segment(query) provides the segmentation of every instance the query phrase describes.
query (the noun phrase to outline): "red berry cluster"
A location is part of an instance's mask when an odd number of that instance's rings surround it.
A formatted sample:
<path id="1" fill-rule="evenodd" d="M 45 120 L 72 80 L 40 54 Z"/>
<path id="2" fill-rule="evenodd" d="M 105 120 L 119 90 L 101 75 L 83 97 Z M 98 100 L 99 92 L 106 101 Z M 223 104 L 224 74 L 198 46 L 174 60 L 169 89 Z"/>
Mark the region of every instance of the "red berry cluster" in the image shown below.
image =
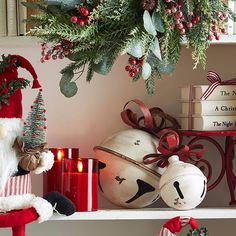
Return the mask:
<path id="1" fill-rule="evenodd" d="M 214 18 L 211 23 L 211 27 L 210 32 L 208 36 L 208 40 L 211 41 L 215 38 L 217 40 L 221 39 L 220 38 L 220 34 L 225 34 L 226 32 L 225 26 L 228 19 L 228 13 L 226 12 L 216 12 L 215 16 L 215 20 Z"/>
<path id="2" fill-rule="evenodd" d="M 139 58 L 138 58 L 131 56 L 130 56 L 128 61 L 129 63 L 130 64 L 126 66 L 125 69 L 129 74 L 129 76 L 133 78 L 133 77 L 141 72 L 142 65 L 143 63 L 143 59 L 144 59 L 143 57 Z"/>
<path id="3" fill-rule="evenodd" d="M 42 51 L 41 54 L 42 56 L 41 61 L 42 63 L 46 61 L 46 60 L 50 60 L 51 58 L 54 60 L 59 59 L 57 58 L 62 59 L 68 55 L 73 47 L 73 43 L 67 40 L 62 40 L 64 41 L 60 44 L 55 45 L 50 48 L 46 43 L 41 44 Z"/>
<path id="4" fill-rule="evenodd" d="M 181 34 L 185 34 L 186 30 L 186 26 L 188 28 L 192 28 L 193 26 L 201 21 L 201 17 L 197 15 L 193 12 L 191 12 L 187 20 L 182 11 L 183 4 L 176 4 L 178 3 L 171 1 L 173 0 L 165 0 L 168 4 L 166 12 L 167 15 L 170 15 L 174 17 L 174 22 L 172 26 L 171 27 L 173 30 L 176 26 L 178 28 Z"/>
<path id="5" fill-rule="evenodd" d="M 82 6 L 81 5 L 78 9 L 80 15 L 78 16 L 72 16 L 70 20 L 71 22 L 75 24 L 79 24 L 81 26 L 88 25 L 89 23 L 89 18 L 90 12 L 86 7 Z"/>

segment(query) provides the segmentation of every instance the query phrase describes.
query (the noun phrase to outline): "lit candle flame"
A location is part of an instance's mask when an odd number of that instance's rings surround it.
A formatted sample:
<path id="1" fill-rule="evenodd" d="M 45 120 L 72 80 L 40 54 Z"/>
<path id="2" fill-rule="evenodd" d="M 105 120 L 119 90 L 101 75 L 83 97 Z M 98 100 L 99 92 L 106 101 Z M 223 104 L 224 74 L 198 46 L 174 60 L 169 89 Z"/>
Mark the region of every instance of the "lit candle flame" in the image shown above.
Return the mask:
<path id="1" fill-rule="evenodd" d="M 83 163 L 80 161 L 78 161 L 77 168 L 78 168 L 78 172 L 82 172 L 83 170 Z"/>
<path id="2" fill-rule="evenodd" d="M 58 150 L 57 154 L 57 158 L 60 162 L 63 156 L 63 154 L 61 150 Z"/>

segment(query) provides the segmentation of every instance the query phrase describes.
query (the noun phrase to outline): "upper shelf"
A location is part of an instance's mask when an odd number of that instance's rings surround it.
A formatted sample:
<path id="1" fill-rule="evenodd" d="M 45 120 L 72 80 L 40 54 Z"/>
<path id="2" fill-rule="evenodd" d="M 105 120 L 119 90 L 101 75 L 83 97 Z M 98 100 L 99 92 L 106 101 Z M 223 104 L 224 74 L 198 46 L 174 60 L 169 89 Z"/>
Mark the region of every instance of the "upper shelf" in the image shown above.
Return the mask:
<path id="1" fill-rule="evenodd" d="M 222 35 L 221 34 L 220 39 L 219 41 L 215 40 L 212 41 L 212 44 L 236 44 L 236 35 Z"/>
<path id="2" fill-rule="evenodd" d="M 117 209 L 113 210 L 109 209 L 100 210 L 93 212 L 77 212 L 70 216 L 60 216 L 56 215 L 51 218 L 51 220 L 155 220 L 159 219 L 160 220 L 164 220 L 172 218 L 178 216 L 189 216 L 193 217 L 197 219 L 236 219 L 236 208 L 199 208 L 187 211 L 181 211 L 173 210 L 169 208 L 146 208 L 144 209 Z"/>
<path id="3" fill-rule="evenodd" d="M 18 47 L 31 47 L 38 46 L 38 44 L 40 41 L 41 40 L 35 37 L 23 36 L 19 36 L 17 37 L 0 37 L 0 48 L 3 47 L 13 47 L 11 46 Z M 218 41 L 214 40 L 213 42 L 212 40 L 212 44 L 236 44 L 236 35 L 221 35 L 220 40 Z"/>

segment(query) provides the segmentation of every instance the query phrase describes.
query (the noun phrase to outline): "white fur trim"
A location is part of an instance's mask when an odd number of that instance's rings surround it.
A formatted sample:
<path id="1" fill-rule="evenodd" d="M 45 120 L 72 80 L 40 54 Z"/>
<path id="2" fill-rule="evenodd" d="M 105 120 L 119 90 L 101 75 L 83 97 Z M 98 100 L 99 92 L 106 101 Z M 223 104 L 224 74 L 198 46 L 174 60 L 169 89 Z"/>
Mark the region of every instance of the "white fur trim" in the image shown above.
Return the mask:
<path id="1" fill-rule="evenodd" d="M 18 163 L 19 161 L 16 155 L 16 153 L 12 146 L 17 136 L 21 136 L 22 132 L 23 124 L 23 120 L 19 118 L 0 118 L 0 125 L 5 129 L 7 133 L 5 137 L 5 138 L 0 139 L 0 191 L 3 190 L 7 180 L 9 176 L 13 175 L 17 170 Z"/>
<path id="2" fill-rule="evenodd" d="M 5 212 L 13 210 L 17 210 L 24 209 L 30 207 L 32 207 L 32 205 L 31 203 L 35 197 L 35 195 L 33 194 L 26 194 L 22 195 L 14 195 L 6 197 L 0 197 L 0 212 Z"/>
<path id="3" fill-rule="evenodd" d="M 54 163 L 54 156 L 52 152 L 50 151 L 46 152 L 42 152 L 40 156 L 40 162 L 38 167 L 33 171 L 35 174 L 39 174 L 45 171 L 47 171 L 51 169 Z"/>
<path id="4" fill-rule="evenodd" d="M 18 195 L 6 197 L 1 197 L 0 200 L 0 212 L 7 212 L 13 210 L 17 210 L 24 209 L 32 207 L 34 207 L 36 211 L 39 215 L 38 222 L 40 223 L 49 219 L 53 214 L 53 208 L 51 204 L 46 200 L 40 197 L 37 197 L 33 194 L 26 194 L 22 195 Z"/>
<path id="5" fill-rule="evenodd" d="M 53 208 L 51 204 L 46 200 L 40 197 L 35 197 L 32 202 L 32 205 L 36 210 L 39 215 L 38 222 L 41 223 L 44 221 L 48 220 L 53 214 Z"/>

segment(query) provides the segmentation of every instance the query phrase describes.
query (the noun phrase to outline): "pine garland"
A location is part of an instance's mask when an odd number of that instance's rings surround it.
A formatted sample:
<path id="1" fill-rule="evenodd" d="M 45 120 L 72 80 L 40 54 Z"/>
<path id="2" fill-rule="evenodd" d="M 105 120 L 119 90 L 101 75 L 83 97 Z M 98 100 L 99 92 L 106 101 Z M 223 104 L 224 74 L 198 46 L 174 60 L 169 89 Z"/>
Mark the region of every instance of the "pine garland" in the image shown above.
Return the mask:
<path id="1" fill-rule="evenodd" d="M 163 0 L 78 0 L 71 1 L 62 0 L 58 1 L 42 1 L 38 3 L 24 3 L 25 7 L 38 8 L 43 14 L 32 16 L 32 19 L 36 25 L 31 31 L 32 34 L 43 39 L 45 43 L 49 43 L 52 45 L 48 48 L 43 44 L 41 61 L 44 62 L 51 58 L 54 59 L 67 57 L 73 62 L 61 71 L 62 77 L 60 84 L 61 92 L 68 97 L 74 96 L 78 90 L 77 85 L 75 81 L 81 77 L 87 67 L 87 75 L 86 80 L 90 82 L 95 72 L 105 75 L 109 73 L 114 63 L 119 55 L 127 53 L 129 56 L 128 64 L 125 68 L 132 79 L 136 81 L 143 77 L 149 94 L 153 94 L 155 90 L 155 77 L 160 78 L 164 74 L 173 72 L 179 60 L 181 49 L 181 44 L 184 42 L 188 47 L 192 48 L 193 68 L 200 64 L 204 67 L 206 63 L 206 51 L 213 39 L 219 40 L 221 33 L 225 33 L 226 25 L 228 17 L 236 20 L 235 14 L 229 10 L 222 0 L 173 0 L 169 1 Z"/>

